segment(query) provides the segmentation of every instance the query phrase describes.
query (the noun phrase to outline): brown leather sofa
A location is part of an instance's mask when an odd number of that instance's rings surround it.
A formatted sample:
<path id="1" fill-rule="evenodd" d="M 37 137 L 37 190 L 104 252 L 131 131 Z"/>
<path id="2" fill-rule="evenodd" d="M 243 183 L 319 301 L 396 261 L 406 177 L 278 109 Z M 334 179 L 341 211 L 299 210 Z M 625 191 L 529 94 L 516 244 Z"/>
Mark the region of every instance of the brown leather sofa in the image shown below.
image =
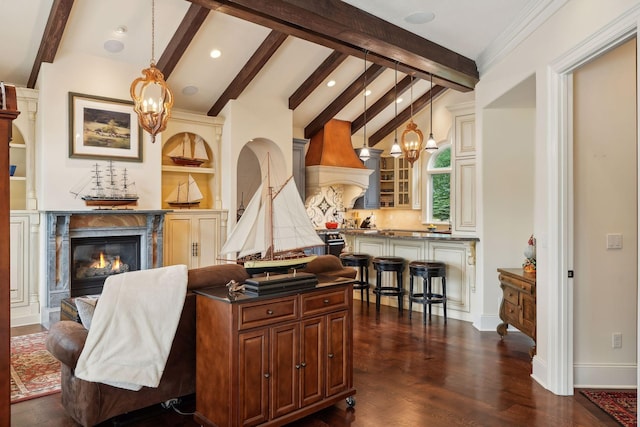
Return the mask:
<path id="1" fill-rule="evenodd" d="M 214 286 L 224 286 L 231 280 L 242 282 L 249 277 L 245 269 L 235 263 L 188 270 L 188 290 L 178 327 L 160 384 L 157 388 L 144 387 L 138 391 L 132 391 L 99 383 L 88 382 L 75 377 L 74 369 L 87 337 L 88 331 L 79 323 L 71 321 L 61 321 L 51 325 L 46 344 L 47 348 L 61 363 L 61 401 L 67 413 L 76 421 L 84 426 L 92 426 L 116 416 L 190 394 L 195 393 L 196 296 L 192 291 L 199 288 Z"/>
<path id="2" fill-rule="evenodd" d="M 345 267 L 342 264 L 340 259 L 334 255 L 327 254 L 325 255 L 320 255 L 310 262 L 303 268 L 299 271 L 321 275 L 337 277 L 344 277 L 354 279 L 357 274 L 357 269 Z"/>

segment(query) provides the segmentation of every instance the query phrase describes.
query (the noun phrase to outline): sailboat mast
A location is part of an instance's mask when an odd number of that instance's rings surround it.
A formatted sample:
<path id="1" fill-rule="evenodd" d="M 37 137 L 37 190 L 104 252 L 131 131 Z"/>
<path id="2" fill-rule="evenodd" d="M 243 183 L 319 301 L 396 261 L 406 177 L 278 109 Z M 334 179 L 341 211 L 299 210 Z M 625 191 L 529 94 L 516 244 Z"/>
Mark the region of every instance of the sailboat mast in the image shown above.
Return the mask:
<path id="1" fill-rule="evenodd" d="M 268 192 L 267 203 L 268 203 L 266 212 L 268 217 L 268 226 L 269 240 L 270 244 L 267 253 L 267 259 L 273 259 L 275 251 L 274 244 L 274 237 L 273 228 L 274 224 L 273 219 L 273 189 L 270 182 L 270 155 L 271 154 L 267 153 L 267 184 Z"/>

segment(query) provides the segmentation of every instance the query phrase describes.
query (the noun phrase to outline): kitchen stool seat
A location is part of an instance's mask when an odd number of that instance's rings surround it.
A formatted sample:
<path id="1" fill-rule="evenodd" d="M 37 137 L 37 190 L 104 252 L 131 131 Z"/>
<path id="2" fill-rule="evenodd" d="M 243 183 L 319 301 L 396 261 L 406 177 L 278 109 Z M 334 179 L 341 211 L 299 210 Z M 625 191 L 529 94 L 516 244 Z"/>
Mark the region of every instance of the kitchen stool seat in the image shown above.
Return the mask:
<path id="1" fill-rule="evenodd" d="M 369 290 L 370 286 L 369 281 L 369 271 L 368 271 L 371 260 L 371 256 L 363 253 L 343 253 L 339 255 L 343 266 L 350 267 L 356 267 L 359 271 L 358 281 L 353 284 L 353 290 L 361 290 L 361 300 L 364 300 L 364 293 L 366 292 L 367 307 L 369 304 Z"/>
<path id="2" fill-rule="evenodd" d="M 375 271 L 376 269 L 376 286 L 373 291 L 376 296 L 376 311 L 380 311 L 380 300 L 381 296 L 397 296 L 398 300 L 398 309 L 401 314 L 403 310 L 403 303 L 405 291 L 403 287 L 403 274 L 405 267 L 406 260 L 400 257 L 386 256 L 374 257 L 372 261 Z M 382 272 L 391 272 L 395 273 L 396 282 L 396 286 L 383 286 L 382 279 Z"/>
<path id="3" fill-rule="evenodd" d="M 409 263 L 410 284 L 409 287 L 409 317 L 411 318 L 413 301 L 423 305 L 423 324 L 426 324 L 427 308 L 430 320 L 431 318 L 431 308 L 432 304 L 443 304 L 444 323 L 447 323 L 447 318 L 446 275 L 446 263 L 427 260 L 417 260 Z M 432 278 L 440 278 L 441 284 L 441 293 L 434 293 L 432 286 Z M 422 278 L 423 285 L 421 293 L 414 289 L 414 276 Z"/>

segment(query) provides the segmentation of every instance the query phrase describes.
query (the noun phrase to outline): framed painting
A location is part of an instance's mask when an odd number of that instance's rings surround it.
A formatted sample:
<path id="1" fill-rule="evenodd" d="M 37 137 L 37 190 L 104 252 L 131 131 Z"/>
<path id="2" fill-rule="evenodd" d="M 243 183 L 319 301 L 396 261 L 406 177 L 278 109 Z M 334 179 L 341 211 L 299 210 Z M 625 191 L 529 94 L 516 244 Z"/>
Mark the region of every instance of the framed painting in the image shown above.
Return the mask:
<path id="1" fill-rule="evenodd" d="M 137 116 L 133 107 L 133 102 L 103 97 L 92 96 L 84 94 L 69 92 L 69 158 L 99 159 L 123 161 L 142 162 L 142 130 L 138 124 Z"/>

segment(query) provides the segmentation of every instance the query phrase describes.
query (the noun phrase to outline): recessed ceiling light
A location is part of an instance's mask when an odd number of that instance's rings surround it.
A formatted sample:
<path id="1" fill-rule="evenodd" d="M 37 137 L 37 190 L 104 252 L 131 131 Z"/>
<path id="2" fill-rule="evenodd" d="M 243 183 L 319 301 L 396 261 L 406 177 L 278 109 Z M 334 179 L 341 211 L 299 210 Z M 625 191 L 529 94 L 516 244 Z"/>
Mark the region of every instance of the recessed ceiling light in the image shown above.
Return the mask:
<path id="1" fill-rule="evenodd" d="M 191 85 L 189 86 L 187 86 L 182 89 L 182 93 L 187 96 L 195 95 L 198 91 L 199 90 L 198 87 Z"/>
<path id="2" fill-rule="evenodd" d="M 365 95 L 366 96 L 370 96 L 372 92 L 370 91 L 372 90 L 366 90 Z"/>
<path id="3" fill-rule="evenodd" d="M 125 34 L 127 31 L 127 27 L 123 25 L 116 27 L 115 33 L 121 35 Z"/>
<path id="4" fill-rule="evenodd" d="M 336 82 L 335 80 L 331 80 L 327 82 L 327 87 L 331 87 L 335 86 Z"/>
<path id="5" fill-rule="evenodd" d="M 431 12 L 415 12 L 408 15 L 404 18 L 405 22 L 412 24 L 424 24 L 430 22 L 435 19 L 435 14 Z"/>
<path id="6" fill-rule="evenodd" d="M 105 50 L 112 53 L 116 53 L 120 52 L 124 49 L 124 45 L 121 41 L 117 40 L 106 40 L 103 46 Z"/>
<path id="7" fill-rule="evenodd" d="M 221 51 L 217 49 L 215 49 L 210 52 L 210 56 L 215 59 L 215 58 L 219 58 L 221 55 Z"/>
<path id="8" fill-rule="evenodd" d="M 396 103 L 398 104 L 402 102 L 403 102 L 403 98 L 399 97 L 396 99 Z"/>

